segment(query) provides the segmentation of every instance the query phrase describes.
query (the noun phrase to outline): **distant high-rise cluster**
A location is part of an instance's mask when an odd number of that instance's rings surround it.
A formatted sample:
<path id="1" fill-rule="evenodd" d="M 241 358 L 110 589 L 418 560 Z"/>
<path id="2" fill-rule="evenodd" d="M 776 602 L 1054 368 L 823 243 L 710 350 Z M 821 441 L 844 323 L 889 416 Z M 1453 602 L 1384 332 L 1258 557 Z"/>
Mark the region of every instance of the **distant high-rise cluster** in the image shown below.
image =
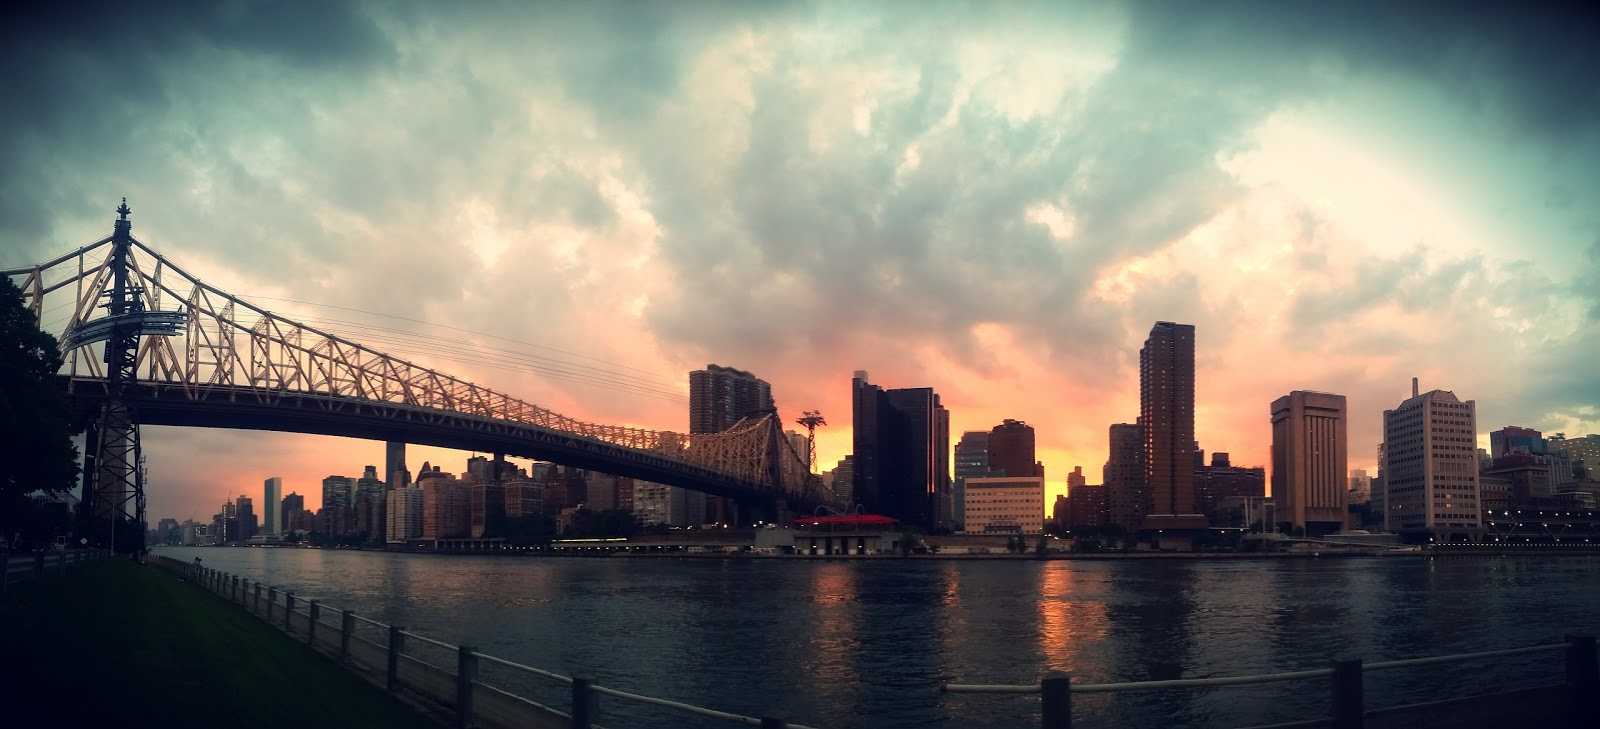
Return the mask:
<path id="1" fill-rule="evenodd" d="M 1194 547 L 1204 533 L 1279 532 L 1270 541 L 1371 537 L 1353 529 L 1393 533 L 1380 538 L 1446 542 L 1510 539 L 1559 541 L 1572 533 L 1563 518 L 1600 520 L 1600 434 L 1575 437 L 1512 425 L 1488 433 L 1488 450 L 1478 450 L 1476 403 L 1444 390 L 1421 391 L 1413 379 L 1411 396 L 1382 414 L 1383 440 L 1376 448 L 1377 471 L 1350 468 L 1349 409 L 1344 395 L 1297 389 L 1270 402 L 1271 467 L 1234 465 L 1224 449 L 1208 460 L 1196 432 L 1196 331 L 1193 325 L 1155 322 L 1139 353 L 1139 410 L 1134 422 L 1111 424 L 1107 431 L 1108 455 L 1095 485 L 1075 466 L 1045 523 L 1045 466 L 1037 457 L 1037 432 L 1023 420 L 1008 418 L 986 430 L 965 431 L 951 450 L 951 414 L 932 387 L 885 389 L 857 370 L 851 380 L 853 451 L 820 475 L 820 484 L 855 513 L 840 517 L 920 527 L 932 535 L 953 532 L 983 536 L 1055 533 L 1155 543 L 1160 549 Z M 517 468 L 499 455 L 472 455 L 459 475 L 425 462 L 412 480 L 403 443 L 389 442 L 382 467 L 367 465 L 359 478 L 333 474 L 321 480 L 321 509 L 311 510 L 297 492 L 284 495 L 281 477 L 266 478 L 259 502 L 246 493 L 227 500 L 209 524 L 163 519 L 156 540 L 184 544 L 253 543 L 305 539 L 400 546 L 574 535 L 613 535 L 641 530 L 748 525 L 753 517 L 729 501 L 677 487 L 547 462 Z M 690 440 L 775 411 L 771 385 L 749 372 L 713 364 L 690 373 Z M 777 453 L 812 458 L 809 436 L 789 429 Z"/>

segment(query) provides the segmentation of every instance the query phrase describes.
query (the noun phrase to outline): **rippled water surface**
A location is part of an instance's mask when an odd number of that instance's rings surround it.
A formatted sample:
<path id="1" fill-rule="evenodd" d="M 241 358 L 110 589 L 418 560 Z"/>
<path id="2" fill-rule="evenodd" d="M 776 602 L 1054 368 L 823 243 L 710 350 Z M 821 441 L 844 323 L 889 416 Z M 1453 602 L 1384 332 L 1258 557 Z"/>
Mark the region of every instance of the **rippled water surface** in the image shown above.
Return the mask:
<path id="1" fill-rule="evenodd" d="M 383 621 L 539 668 L 591 677 L 603 685 L 743 714 L 772 714 L 817 727 L 1037 727 L 1038 701 L 1026 696 L 941 695 L 939 683 L 1031 683 L 1052 668 L 1088 683 L 1231 675 L 1321 667 L 1345 654 L 1372 661 L 1533 645 L 1557 641 L 1567 632 L 1600 630 L 1600 558 L 1530 557 L 1261 560 L 983 561 L 883 560 L 836 562 L 770 559 L 604 559 L 472 557 L 290 549 L 164 548 L 157 552 L 256 579 Z M 1261 686 L 1074 697 L 1077 727 L 1248 726 L 1327 714 L 1329 690 L 1325 679 Z M 1554 682 L 1561 676 L 1561 654 L 1541 654 L 1496 661 L 1371 673 L 1367 682 L 1368 705 L 1387 705 Z M 609 727 L 657 725 L 722 727 L 605 699 L 600 720 Z M 492 672 L 487 678 L 564 707 L 558 687 Z"/>

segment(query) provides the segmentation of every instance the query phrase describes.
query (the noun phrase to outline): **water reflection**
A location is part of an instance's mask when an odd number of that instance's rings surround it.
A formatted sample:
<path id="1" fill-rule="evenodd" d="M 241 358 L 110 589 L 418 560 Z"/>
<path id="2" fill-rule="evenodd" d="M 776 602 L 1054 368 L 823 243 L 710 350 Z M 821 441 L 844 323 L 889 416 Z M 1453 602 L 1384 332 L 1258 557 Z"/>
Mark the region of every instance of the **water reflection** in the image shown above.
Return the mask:
<path id="1" fill-rule="evenodd" d="M 1078 682 L 1129 681 L 1315 667 L 1345 651 L 1376 660 L 1530 645 L 1600 628 L 1600 560 L 1522 558 L 1042 562 L 1031 560 L 814 562 L 781 560 L 529 559 L 278 549 L 162 549 L 166 553 L 290 589 L 386 622 L 415 626 L 450 643 L 471 643 L 496 656 L 645 693 L 746 714 L 782 713 L 804 723 L 832 727 L 1014 727 L 1037 723 L 1036 699 L 939 695 L 939 682 L 1029 683 L 1051 668 L 1067 669 Z M 1101 727 L 1262 724 L 1296 718 L 1326 701 L 1325 684 L 1312 682 L 1258 688 L 1084 696 L 1074 704 L 1083 725 Z M 1560 657 L 1531 656 L 1454 668 L 1387 672 L 1367 684 L 1370 704 L 1388 705 L 1560 676 Z M 607 726 L 720 726 L 611 701 L 601 714 Z M 528 685 L 546 702 L 564 702 L 560 687 Z"/>

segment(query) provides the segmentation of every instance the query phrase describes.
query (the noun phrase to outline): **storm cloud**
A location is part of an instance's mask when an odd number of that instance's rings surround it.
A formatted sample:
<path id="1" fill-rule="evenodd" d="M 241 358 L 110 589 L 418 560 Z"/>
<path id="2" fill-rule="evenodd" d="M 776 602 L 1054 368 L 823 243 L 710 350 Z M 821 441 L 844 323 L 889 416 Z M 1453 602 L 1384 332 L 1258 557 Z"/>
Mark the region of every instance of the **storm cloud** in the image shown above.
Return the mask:
<path id="1" fill-rule="evenodd" d="M 478 3 L 446 10 L 430 3 L 86 3 L 30 9 L 6 27 L 0 63 L 10 102 L 0 112 L 0 265 L 31 262 L 105 236 L 121 195 L 135 207 L 135 233 L 203 278 L 236 292 L 393 314 L 566 350 L 609 372 L 644 373 L 670 389 L 707 361 L 742 367 L 771 381 L 784 412 L 821 408 L 838 424 L 818 435 L 825 465 L 848 453 L 849 371 L 865 368 L 887 386 L 931 385 L 945 394 L 957 429 L 986 428 L 1009 416 L 1034 423 L 1052 480 L 1079 464 L 1093 475 L 1105 457 L 1105 426 L 1135 416 L 1138 345 L 1157 318 L 1199 325 L 1201 445 L 1249 464 L 1266 461 L 1268 402 L 1290 389 L 1339 390 L 1352 398 L 1352 467 L 1370 466 L 1380 411 L 1405 396 L 1411 375 L 1479 401 L 1481 423 L 1600 431 L 1600 392 L 1582 364 L 1600 355 L 1600 218 L 1587 202 L 1600 198 L 1600 74 L 1590 18 L 1506 5 L 1375 2 L 1345 4 L 1134 2 L 1124 4 L 822 3 Z M 186 512 L 231 478 L 241 491 L 278 472 L 302 484 L 376 460 L 377 447 L 278 435 L 270 461 L 233 436 L 163 429 L 151 457 L 171 489 L 152 508 Z M 444 358 L 444 339 L 430 350 L 401 352 L 578 417 L 681 430 L 685 405 Z M 221 454 L 186 462 L 184 449 Z"/>

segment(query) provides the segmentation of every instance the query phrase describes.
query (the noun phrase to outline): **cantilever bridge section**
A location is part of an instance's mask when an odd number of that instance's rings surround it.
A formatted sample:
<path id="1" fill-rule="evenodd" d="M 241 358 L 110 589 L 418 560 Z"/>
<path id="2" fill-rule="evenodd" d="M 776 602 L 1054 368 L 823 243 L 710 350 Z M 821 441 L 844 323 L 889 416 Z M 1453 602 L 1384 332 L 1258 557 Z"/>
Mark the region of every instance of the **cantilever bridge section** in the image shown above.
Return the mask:
<path id="1" fill-rule="evenodd" d="M 171 312 L 183 329 L 172 336 L 148 336 L 138 342 L 129 392 L 140 424 L 268 430 L 397 441 L 534 458 L 698 491 L 777 509 L 805 514 L 821 506 L 844 508 L 789 442 L 775 412 L 751 417 L 720 433 L 694 435 L 582 421 L 273 313 L 196 278 L 135 238 L 123 256 L 108 255 L 110 237 L 35 266 L 0 271 L 20 284 L 30 310 L 62 346 L 64 362 L 59 378 L 81 408 L 99 408 L 112 392 L 103 343 L 81 335 L 102 319 L 95 311 L 113 279 L 132 281 L 145 312 Z"/>

